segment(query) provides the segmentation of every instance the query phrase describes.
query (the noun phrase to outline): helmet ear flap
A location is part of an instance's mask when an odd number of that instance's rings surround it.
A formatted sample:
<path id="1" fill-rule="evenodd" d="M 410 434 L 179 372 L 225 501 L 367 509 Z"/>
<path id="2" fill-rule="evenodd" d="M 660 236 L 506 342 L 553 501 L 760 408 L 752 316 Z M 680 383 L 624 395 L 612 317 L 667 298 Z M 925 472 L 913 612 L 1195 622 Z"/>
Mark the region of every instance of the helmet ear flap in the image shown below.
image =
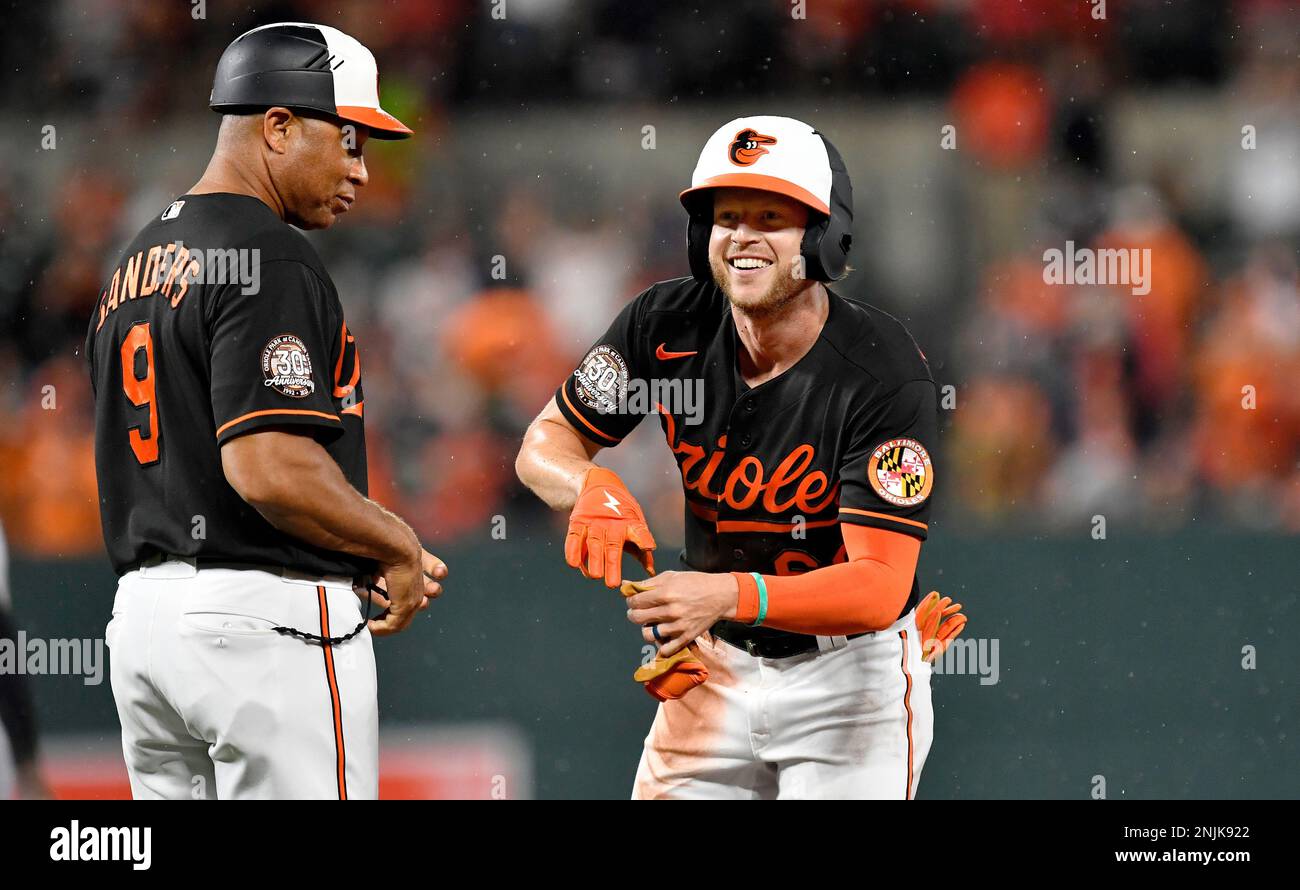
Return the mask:
<path id="1" fill-rule="evenodd" d="M 805 230 L 801 244 L 800 252 L 805 264 L 804 277 L 812 280 L 829 281 L 837 277 L 828 274 L 826 259 L 823 255 L 825 251 L 825 236 L 830 222 L 829 218 L 819 213 L 810 211 L 810 218 Z"/>
<path id="2" fill-rule="evenodd" d="M 712 227 L 712 198 L 707 192 L 692 198 L 689 208 L 688 239 L 688 256 L 691 273 L 696 280 L 706 283 L 713 282 L 713 275 L 710 266 L 708 253 Z"/>
<path id="3" fill-rule="evenodd" d="M 852 235 L 844 224 L 842 218 L 837 222 L 837 218 L 816 214 L 817 220 L 808 224 L 801 243 L 801 253 L 805 262 L 805 277 L 818 281 L 833 282 L 843 277 L 847 268 L 847 260 L 852 244 Z"/>
<path id="4" fill-rule="evenodd" d="M 830 201 L 830 215 L 807 229 L 801 248 L 808 266 L 807 276 L 821 281 L 836 281 L 846 273 L 848 257 L 852 244 L 853 199 L 851 182 L 844 162 L 838 150 L 819 132 L 826 149 L 832 178 Z"/>

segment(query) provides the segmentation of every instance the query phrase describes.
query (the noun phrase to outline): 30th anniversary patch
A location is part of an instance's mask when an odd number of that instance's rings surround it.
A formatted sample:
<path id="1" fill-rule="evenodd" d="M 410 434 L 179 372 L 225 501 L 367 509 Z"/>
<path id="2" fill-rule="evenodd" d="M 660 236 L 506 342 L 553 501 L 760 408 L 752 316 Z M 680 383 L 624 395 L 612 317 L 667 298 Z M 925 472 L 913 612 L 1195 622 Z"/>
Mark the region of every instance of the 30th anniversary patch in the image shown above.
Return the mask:
<path id="1" fill-rule="evenodd" d="M 879 496 L 888 502 L 897 506 L 914 506 L 928 499 L 933 483 L 933 472 L 929 453 L 917 440 L 909 438 L 894 438 L 883 443 L 873 451 L 867 469 L 868 482 Z"/>
<path id="2" fill-rule="evenodd" d="M 273 389 L 283 395 L 294 398 L 305 398 L 314 392 L 315 384 L 312 374 L 311 360 L 306 347 L 301 339 L 291 334 L 281 334 L 271 339 L 262 350 L 261 364 L 264 376 L 264 385 Z"/>
<path id="3" fill-rule="evenodd" d="M 613 347 L 601 344 L 590 351 L 578 369 L 574 371 L 576 394 L 583 404 L 604 414 L 616 413 L 625 401 L 629 376 L 625 360 Z"/>

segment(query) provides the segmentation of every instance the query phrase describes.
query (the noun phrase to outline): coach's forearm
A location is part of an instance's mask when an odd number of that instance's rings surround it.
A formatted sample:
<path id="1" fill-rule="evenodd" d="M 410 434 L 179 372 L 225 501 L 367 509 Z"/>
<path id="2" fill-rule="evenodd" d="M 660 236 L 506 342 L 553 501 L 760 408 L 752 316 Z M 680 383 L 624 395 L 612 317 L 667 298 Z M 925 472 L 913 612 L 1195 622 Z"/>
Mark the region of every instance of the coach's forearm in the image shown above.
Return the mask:
<path id="1" fill-rule="evenodd" d="M 595 465 L 591 458 L 596 448 L 588 444 L 564 422 L 553 402 L 529 427 L 525 434 L 515 465 L 518 478 L 543 501 L 555 510 L 571 510 L 579 497 L 587 474 Z M 556 420 L 551 411 L 561 419 Z"/>
<path id="2" fill-rule="evenodd" d="M 231 440 L 222 446 L 223 471 L 233 488 L 271 524 L 282 531 L 318 547 L 347 553 L 390 565 L 418 559 L 421 549 L 417 536 L 406 522 L 359 493 L 348 481 L 329 453 L 310 436 L 274 431 L 260 431 Z"/>

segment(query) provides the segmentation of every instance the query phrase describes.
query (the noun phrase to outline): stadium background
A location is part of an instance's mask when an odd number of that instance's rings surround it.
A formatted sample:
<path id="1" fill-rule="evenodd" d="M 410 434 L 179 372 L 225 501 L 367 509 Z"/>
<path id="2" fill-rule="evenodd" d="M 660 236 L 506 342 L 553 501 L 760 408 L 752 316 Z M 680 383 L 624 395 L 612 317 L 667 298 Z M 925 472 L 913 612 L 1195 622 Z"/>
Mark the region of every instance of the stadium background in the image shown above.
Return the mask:
<path id="1" fill-rule="evenodd" d="M 410 142 L 367 146 L 371 183 L 339 226 L 315 235 L 364 351 L 372 494 L 407 518 L 452 568 L 448 594 L 411 633 L 379 642 L 381 723 L 415 774 L 434 761 L 432 784 L 389 785 L 389 791 L 490 797 L 493 776 L 509 775 L 508 796 L 625 796 L 654 705 L 630 680 L 640 642 L 609 593 L 562 567 L 562 521 L 519 487 L 511 467 L 522 429 L 621 305 L 651 281 L 685 274 L 685 216 L 676 200 L 705 137 L 722 122 L 745 113 L 791 114 L 821 126 L 842 150 L 854 180 L 857 220 L 852 274 L 839 291 L 878 305 L 906 321 L 956 402 L 944 411 L 934 525 L 921 562 L 922 582 L 966 603 L 969 638 L 999 644 L 998 683 L 969 674 L 935 676 L 936 742 L 921 783 L 921 797 L 1087 797 L 1105 776 L 1108 797 L 1296 797 L 1296 671 L 1283 634 L 1294 623 L 1300 503 L 1300 104 L 1300 13 L 1287 2 L 1109 2 L 1100 22 L 1083 0 L 808 0 L 804 20 L 783 0 L 727 4 L 627 3 L 610 0 L 508 0 L 503 21 L 488 2 L 302 2 L 207 4 L 103 1 L 12 4 L 5 15 L 0 100 L 0 512 L 11 545 L 15 615 L 29 637 L 102 637 L 114 586 L 98 530 L 89 389 L 80 349 L 87 317 L 120 246 L 203 171 L 219 119 L 205 107 L 219 51 L 246 28 L 280 19 L 332 23 L 364 41 L 379 58 L 384 104 L 417 131 Z M 117 727 L 109 688 L 66 677 L 32 677 L 47 764 L 61 793 L 110 793 Z M 646 505 L 667 566 L 681 537 L 681 487 L 655 424 L 606 457 Z M 1044 285 L 1042 252 L 1075 245 L 1152 249 L 1152 288 Z M 1257 667 L 1243 670 L 1243 646 L 1257 647 Z"/>

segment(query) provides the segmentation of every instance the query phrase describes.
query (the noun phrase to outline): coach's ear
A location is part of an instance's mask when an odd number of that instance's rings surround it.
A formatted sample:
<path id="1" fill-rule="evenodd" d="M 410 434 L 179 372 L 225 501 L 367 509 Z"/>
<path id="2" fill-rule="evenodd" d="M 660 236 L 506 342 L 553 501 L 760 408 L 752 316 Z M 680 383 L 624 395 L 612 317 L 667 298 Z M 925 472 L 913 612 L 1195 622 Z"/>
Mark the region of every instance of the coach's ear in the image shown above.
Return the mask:
<path id="1" fill-rule="evenodd" d="M 288 128 L 297 116 L 288 108 L 276 106 L 268 109 L 262 116 L 262 133 L 263 139 L 270 150 L 277 154 L 285 154 L 288 149 Z"/>

